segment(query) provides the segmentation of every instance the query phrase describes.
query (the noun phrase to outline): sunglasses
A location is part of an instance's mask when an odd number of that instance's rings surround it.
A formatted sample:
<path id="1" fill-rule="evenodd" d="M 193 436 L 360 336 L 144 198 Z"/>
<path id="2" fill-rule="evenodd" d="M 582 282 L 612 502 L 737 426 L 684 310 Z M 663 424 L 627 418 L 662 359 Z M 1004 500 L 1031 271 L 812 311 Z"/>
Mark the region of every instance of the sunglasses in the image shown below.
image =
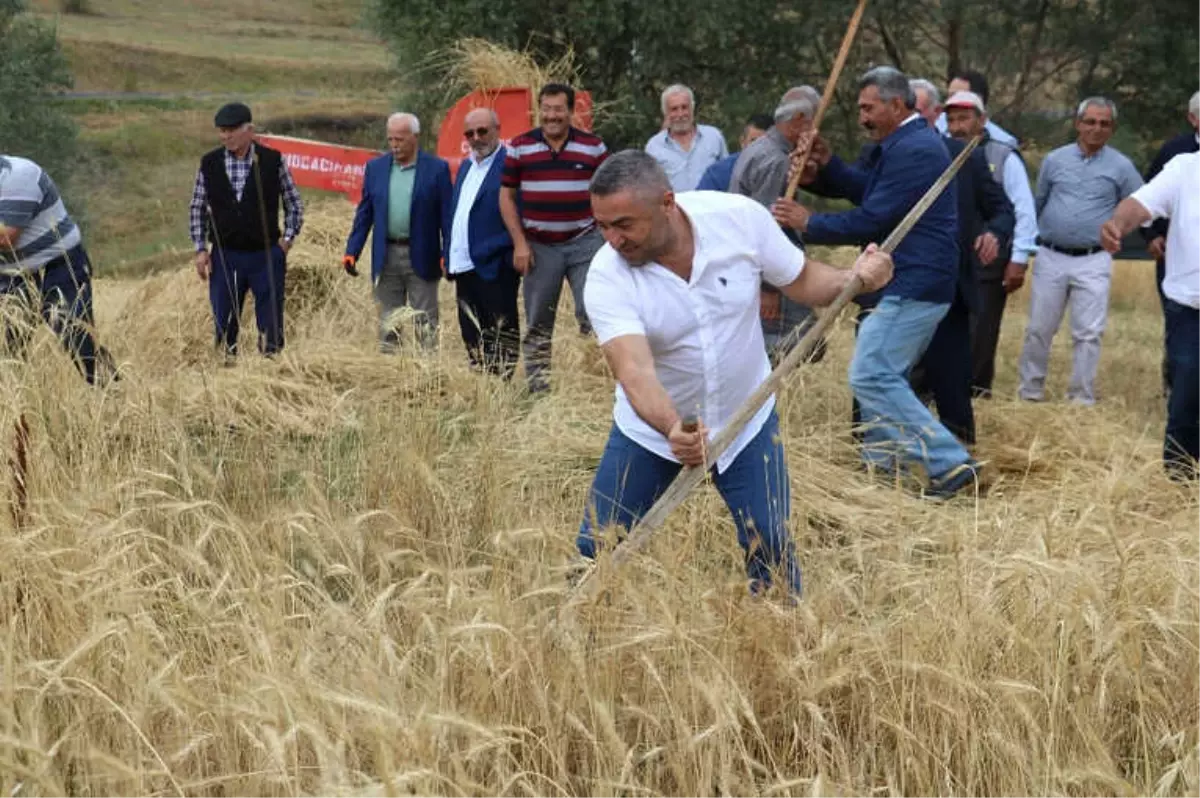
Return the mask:
<path id="1" fill-rule="evenodd" d="M 490 128 L 486 127 L 478 128 L 472 130 L 466 130 L 463 135 L 468 139 L 473 139 L 477 137 L 482 138 L 490 133 Z"/>

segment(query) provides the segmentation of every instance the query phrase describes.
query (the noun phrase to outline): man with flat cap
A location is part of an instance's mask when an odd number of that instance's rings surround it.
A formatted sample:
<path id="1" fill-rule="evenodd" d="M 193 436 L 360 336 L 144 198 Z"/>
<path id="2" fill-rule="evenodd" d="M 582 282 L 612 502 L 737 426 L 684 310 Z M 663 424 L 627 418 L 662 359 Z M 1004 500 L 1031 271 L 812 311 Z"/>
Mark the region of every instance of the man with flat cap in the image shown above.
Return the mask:
<path id="1" fill-rule="evenodd" d="M 303 203 L 281 153 L 254 141 L 255 132 L 250 109 L 240 102 L 221 106 L 214 119 L 222 145 L 202 157 L 190 205 L 190 234 L 196 250 L 196 271 L 201 280 L 207 280 L 214 320 L 216 345 L 229 357 L 236 356 L 241 309 L 248 291 L 254 293 L 259 352 L 274 357 L 284 346 L 283 324 L 284 288 L 287 255 L 303 224 Z M 285 220 L 280 228 L 281 205 Z"/>

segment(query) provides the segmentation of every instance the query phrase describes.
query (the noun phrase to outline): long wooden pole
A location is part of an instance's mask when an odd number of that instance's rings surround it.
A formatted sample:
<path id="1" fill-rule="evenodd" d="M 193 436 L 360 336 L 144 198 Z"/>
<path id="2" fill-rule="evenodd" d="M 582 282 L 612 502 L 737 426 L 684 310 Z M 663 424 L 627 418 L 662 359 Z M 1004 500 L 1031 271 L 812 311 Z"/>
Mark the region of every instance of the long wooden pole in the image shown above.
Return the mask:
<path id="1" fill-rule="evenodd" d="M 820 318 L 768 377 L 745 401 L 708 447 L 707 462 L 715 462 L 733 442 L 747 424 L 796 367 L 806 359 L 833 321 L 851 300 L 864 288 L 861 279 L 854 276 Z M 708 470 L 706 466 L 691 466 L 684 468 L 631 531 L 630 535 L 613 551 L 612 562 L 615 568 L 642 549 L 666 519 L 704 479 Z M 891 254 L 924 214 L 940 196 L 981 140 L 978 136 L 971 140 L 886 239 L 879 249 Z M 594 567 L 575 584 L 575 595 L 589 591 L 595 571 Z"/>
<path id="2" fill-rule="evenodd" d="M 790 179 L 784 196 L 791 198 L 796 193 L 801 175 L 813 141 L 817 135 L 825 114 L 832 101 L 833 94 L 842 70 L 847 59 L 866 8 L 867 0 L 860 0 L 849 22 L 839 51 L 827 80 L 820 104 L 812 121 L 812 132 L 804 139 L 801 151 L 798 153 L 800 167 Z"/>

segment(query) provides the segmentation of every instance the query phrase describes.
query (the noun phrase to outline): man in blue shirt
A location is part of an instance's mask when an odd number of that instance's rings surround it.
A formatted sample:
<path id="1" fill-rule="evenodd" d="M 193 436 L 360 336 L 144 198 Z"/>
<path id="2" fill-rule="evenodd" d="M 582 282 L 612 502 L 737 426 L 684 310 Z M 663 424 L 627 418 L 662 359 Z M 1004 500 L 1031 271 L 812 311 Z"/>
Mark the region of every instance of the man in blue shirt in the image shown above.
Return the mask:
<path id="1" fill-rule="evenodd" d="M 739 140 L 740 150 L 721 159 L 707 168 L 695 190 L 728 191 L 737 160 L 743 150 L 763 136 L 774 124 L 769 114 L 754 114 L 747 122 Z"/>
<path id="2" fill-rule="evenodd" d="M 1038 251 L 1033 272 L 1028 323 L 1019 363 L 1021 400 L 1043 401 L 1051 343 L 1069 306 L 1074 361 L 1066 397 L 1077 404 L 1092 405 L 1096 400 L 1095 382 L 1106 323 L 1113 257 L 1101 247 L 1100 230 L 1120 202 L 1142 186 L 1143 180 L 1130 160 L 1108 144 L 1117 122 L 1117 110 L 1111 100 L 1092 96 L 1079 104 L 1076 115 L 1077 141 L 1047 153 L 1038 173 L 1035 202 L 1038 219 Z"/>
<path id="3" fill-rule="evenodd" d="M 868 466 L 890 472 L 904 462 L 920 463 L 929 479 L 928 496 L 945 499 L 974 484 L 978 466 L 960 442 L 942 425 L 916 396 L 908 380 L 909 372 L 925 351 L 954 297 L 959 271 L 957 196 L 953 185 L 941 194 L 893 253 L 894 279 L 884 290 L 859 296 L 858 303 L 873 310 L 861 324 L 848 379 L 869 426 L 864 433 L 864 458 Z M 849 199 L 859 207 L 840 213 L 811 213 L 790 198 L 781 199 L 772 207 L 777 220 L 800 231 L 809 244 L 856 245 L 885 238 L 951 163 L 943 140 L 914 110 L 917 100 L 906 76 L 895 68 L 883 66 L 868 71 L 859 81 L 859 121 L 875 144 L 861 169 L 833 157 L 822 140 L 815 141 L 810 162 L 820 170 L 806 168 L 800 181 L 809 186 L 819 178 L 824 192 Z"/>

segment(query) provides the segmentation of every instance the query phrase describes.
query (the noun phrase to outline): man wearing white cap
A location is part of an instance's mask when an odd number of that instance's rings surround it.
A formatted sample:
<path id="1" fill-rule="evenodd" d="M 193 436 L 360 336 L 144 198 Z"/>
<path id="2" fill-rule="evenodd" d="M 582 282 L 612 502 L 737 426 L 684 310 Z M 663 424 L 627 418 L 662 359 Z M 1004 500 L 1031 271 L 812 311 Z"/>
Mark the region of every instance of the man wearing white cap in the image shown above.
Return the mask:
<path id="1" fill-rule="evenodd" d="M 1034 200 L 1024 162 L 1015 148 L 991 137 L 985 105 L 981 97 L 974 92 L 960 91 L 952 95 L 945 104 L 945 115 L 948 134 L 956 139 L 966 141 L 980 134 L 984 136 L 981 148 L 993 177 L 1001 184 L 1014 209 L 1016 225 L 1011 244 L 990 266 L 986 265 L 978 271 L 979 307 L 972 326 L 973 393 L 981 398 L 990 396 L 994 377 L 996 352 L 1008 293 L 1018 290 L 1023 284 L 1028 261 L 1036 252 L 1037 223 Z"/>

